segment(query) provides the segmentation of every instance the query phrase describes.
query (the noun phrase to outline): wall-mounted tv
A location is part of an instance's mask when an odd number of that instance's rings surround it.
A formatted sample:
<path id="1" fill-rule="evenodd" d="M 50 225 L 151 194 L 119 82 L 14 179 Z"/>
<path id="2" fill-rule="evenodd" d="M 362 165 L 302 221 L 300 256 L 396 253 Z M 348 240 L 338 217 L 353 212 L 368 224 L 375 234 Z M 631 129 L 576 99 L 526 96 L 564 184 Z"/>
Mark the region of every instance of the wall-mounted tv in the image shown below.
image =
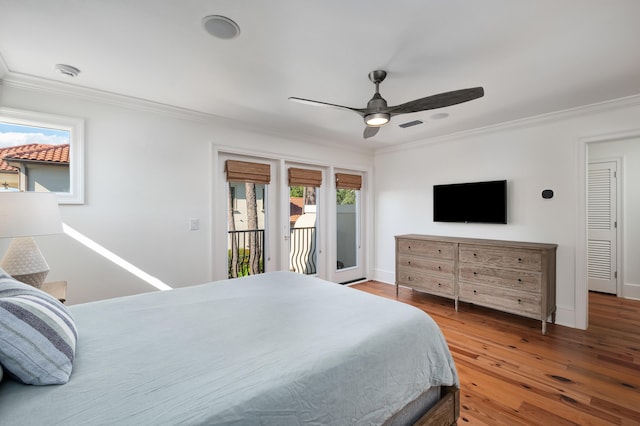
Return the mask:
<path id="1" fill-rule="evenodd" d="M 507 224 L 507 180 L 493 181 L 477 182 L 437 185 L 433 185 L 433 214 L 434 222 L 492 223 Z"/>

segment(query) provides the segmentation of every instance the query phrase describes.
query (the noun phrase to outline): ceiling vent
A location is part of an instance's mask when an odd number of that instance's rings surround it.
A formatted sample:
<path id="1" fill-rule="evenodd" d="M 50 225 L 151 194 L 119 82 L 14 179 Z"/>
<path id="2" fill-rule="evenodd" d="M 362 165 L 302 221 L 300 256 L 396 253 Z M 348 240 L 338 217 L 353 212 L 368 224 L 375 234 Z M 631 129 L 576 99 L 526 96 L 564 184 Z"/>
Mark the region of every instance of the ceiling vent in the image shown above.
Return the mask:
<path id="1" fill-rule="evenodd" d="M 400 124 L 399 123 L 399 127 L 404 128 L 406 128 L 414 126 L 421 124 L 423 124 L 423 121 L 418 120 L 414 120 L 414 121 L 407 122 Z"/>

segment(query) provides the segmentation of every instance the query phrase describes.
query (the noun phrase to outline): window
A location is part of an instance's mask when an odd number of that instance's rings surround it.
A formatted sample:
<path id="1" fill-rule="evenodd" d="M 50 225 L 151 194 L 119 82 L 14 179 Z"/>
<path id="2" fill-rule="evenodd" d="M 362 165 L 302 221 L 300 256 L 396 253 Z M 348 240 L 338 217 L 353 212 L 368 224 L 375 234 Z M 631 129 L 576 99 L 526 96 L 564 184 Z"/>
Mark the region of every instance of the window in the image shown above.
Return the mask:
<path id="1" fill-rule="evenodd" d="M 84 121 L 80 119 L 0 107 L 0 191 L 46 191 L 58 193 L 59 203 L 72 204 L 83 204 L 84 197 Z"/>

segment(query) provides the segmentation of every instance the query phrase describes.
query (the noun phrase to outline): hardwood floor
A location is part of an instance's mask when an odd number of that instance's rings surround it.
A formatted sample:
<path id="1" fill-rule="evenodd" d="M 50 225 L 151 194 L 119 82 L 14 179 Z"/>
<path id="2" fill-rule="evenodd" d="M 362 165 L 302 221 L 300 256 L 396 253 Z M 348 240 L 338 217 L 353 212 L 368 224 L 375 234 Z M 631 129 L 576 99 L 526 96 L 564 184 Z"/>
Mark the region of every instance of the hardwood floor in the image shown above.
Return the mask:
<path id="1" fill-rule="evenodd" d="M 424 310 L 437 322 L 446 338 L 455 361 L 461 384 L 459 425 L 640 425 L 640 301 L 633 301 L 591 292 L 589 299 L 590 325 L 586 331 L 550 324 L 546 336 L 541 335 L 540 322 L 463 303 L 457 313 L 454 309 L 453 301 L 401 288 L 398 299 Z M 395 286 L 370 281 L 352 287 L 395 300 Z"/>

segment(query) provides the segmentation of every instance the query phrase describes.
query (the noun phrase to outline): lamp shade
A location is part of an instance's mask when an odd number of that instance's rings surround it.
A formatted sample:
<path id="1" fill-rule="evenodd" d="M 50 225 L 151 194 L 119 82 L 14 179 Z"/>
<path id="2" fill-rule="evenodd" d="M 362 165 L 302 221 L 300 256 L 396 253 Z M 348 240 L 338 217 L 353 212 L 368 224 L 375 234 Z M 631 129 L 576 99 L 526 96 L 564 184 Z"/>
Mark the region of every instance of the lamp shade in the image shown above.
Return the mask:
<path id="1" fill-rule="evenodd" d="M 63 232 L 61 218 L 56 194 L 48 192 L 0 192 L 0 238 L 6 238 L 32 236 L 55 234 Z"/>
<path id="2" fill-rule="evenodd" d="M 0 265 L 4 270 L 16 279 L 36 287 L 40 287 L 49 271 L 49 267 L 32 237 L 33 236 L 54 234 L 63 232 L 61 218 L 56 194 L 43 192 L 9 192 L 0 194 L 0 238 L 14 238 L 2 259 Z"/>

